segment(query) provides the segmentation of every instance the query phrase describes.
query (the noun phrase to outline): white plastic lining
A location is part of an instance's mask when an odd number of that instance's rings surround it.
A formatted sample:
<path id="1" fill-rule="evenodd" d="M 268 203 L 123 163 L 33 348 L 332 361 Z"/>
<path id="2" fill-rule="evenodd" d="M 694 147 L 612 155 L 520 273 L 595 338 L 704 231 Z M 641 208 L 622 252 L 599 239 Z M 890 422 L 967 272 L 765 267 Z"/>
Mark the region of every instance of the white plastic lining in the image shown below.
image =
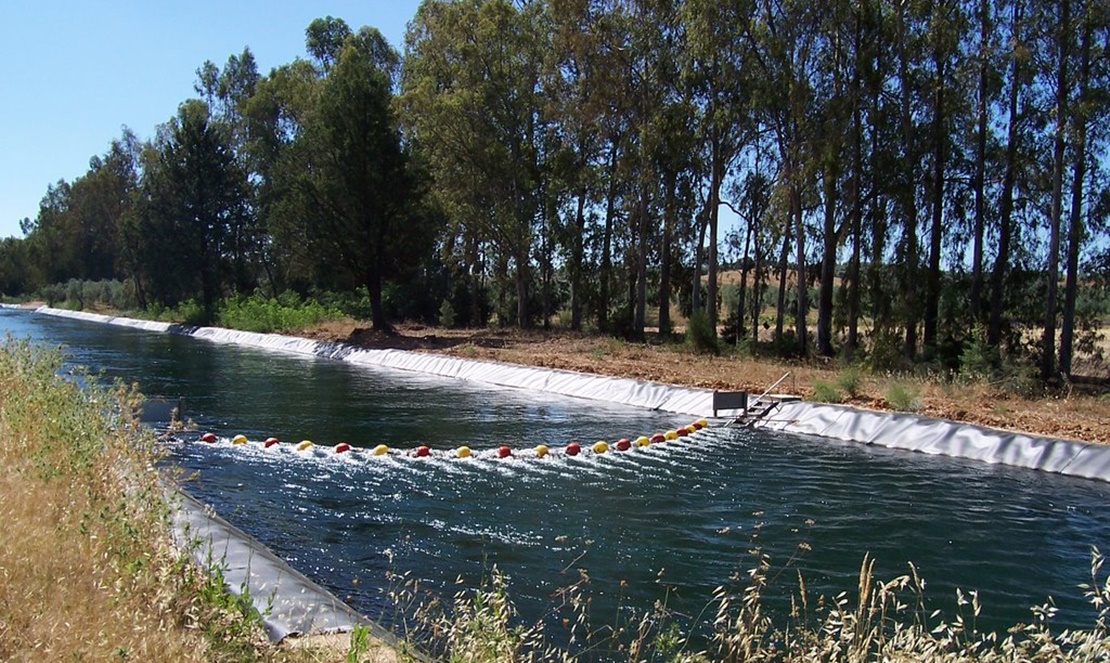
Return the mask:
<path id="1" fill-rule="evenodd" d="M 1110 482 L 1110 445 L 1059 440 L 908 414 L 865 411 L 850 407 L 800 402 L 784 403 L 757 425 L 771 429 L 928 453 L 968 458 Z M 273 334 L 261 334 L 216 328 L 195 328 L 42 307 L 39 312 L 144 329 L 186 334 L 216 342 L 234 343 L 300 354 L 325 356 L 357 364 L 374 365 L 622 404 L 696 416 L 708 416 L 712 411 L 712 391 L 705 389 L 689 388 L 644 381 L 395 350 L 362 349 L 348 345 Z"/>
<path id="2" fill-rule="evenodd" d="M 1110 482 L 1110 445 L 1054 439 L 904 413 L 873 412 L 843 406 L 800 402 L 783 403 L 758 425 L 769 429 L 863 443 L 930 454 L 966 458 Z"/>

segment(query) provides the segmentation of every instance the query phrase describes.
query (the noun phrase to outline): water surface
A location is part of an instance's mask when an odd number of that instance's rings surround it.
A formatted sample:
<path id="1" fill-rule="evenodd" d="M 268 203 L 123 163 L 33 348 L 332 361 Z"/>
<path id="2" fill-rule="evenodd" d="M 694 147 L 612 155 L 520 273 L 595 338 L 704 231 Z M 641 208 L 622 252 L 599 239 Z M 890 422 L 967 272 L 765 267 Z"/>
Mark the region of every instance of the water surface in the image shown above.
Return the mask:
<path id="1" fill-rule="evenodd" d="M 559 591 L 588 571 L 594 623 L 607 624 L 641 613 L 663 598 L 682 615 L 699 615 L 710 603 L 713 589 L 752 565 L 753 540 L 779 564 L 791 558 L 804 541 L 813 549 L 797 559 L 811 593 L 853 590 L 862 556 L 872 554 L 880 578 L 903 574 L 912 560 L 928 582 L 929 606 L 952 610 L 956 588 L 978 589 L 985 607 L 979 626 L 999 629 L 1030 618 L 1029 607 L 1055 597 L 1061 626 L 1091 625 L 1094 615 L 1075 586 L 1088 580 L 1090 547 L 1110 548 L 1110 485 L 965 460 L 759 431 L 711 428 L 683 441 L 625 453 L 534 459 L 523 453 L 533 445 L 632 437 L 689 423 L 690 417 L 337 362 L 0 309 L 0 330 L 66 347 L 72 362 L 137 384 L 146 393 L 185 397 L 188 416 L 223 439 L 213 446 L 189 440 L 172 447 L 171 460 L 193 475 L 186 488 L 298 568 L 368 615 L 391 620 L 388 573 L 407 574 L 444 595 L 478 583 L 494 564 L 510 577 L 510 591 L 524 618 L 558 620 Z M 431 458 L 329 453 L 339 439 L 365 449 L 382 442 L 402 450 L 425 444 L 437 450 Z M 291 443 L 310 438 L 320 445 L 309 452 L 227 444 L 237 432 L 257 441 L 274 434 Z M 797 575 L 791 570 L 777 578 L 770 605 L 783 612 Z M 463 443 L 483 452 L 468 461 L 450 458 L 448 451 Z M 503 443 L 517 450 L 514 459 L 496 460 L 490 451 Z"/>

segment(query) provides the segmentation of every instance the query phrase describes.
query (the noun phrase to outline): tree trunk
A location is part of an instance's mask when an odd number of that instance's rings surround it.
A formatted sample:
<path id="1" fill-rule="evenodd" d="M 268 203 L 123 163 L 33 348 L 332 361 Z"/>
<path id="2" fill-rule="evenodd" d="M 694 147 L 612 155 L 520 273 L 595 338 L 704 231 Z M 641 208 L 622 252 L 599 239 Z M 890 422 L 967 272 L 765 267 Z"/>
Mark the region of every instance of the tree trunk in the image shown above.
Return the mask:
<path id="1" fill-rule="evenodd" d="M 634 316 L 631 333 L 633 339 L 642 341 L 644 337 L 644 329 L 646 325 L 646 300 L 648 227 L 646 195 L 642 192 L 636 207 L 638 244 L 636 255 Z"/>
<path id="2" fill-rule="evenodd" d="M 905 23 L 905 5 L 901 3 L 898 15 L 899 43 L 899 81 L 901 96 L 900 120 L 903 148 L 903 167 L 901 189 L 901 201 L 904 229 L 903 242 L 904 250 L 901 288 L 904 301 L 905 349 L 905 357 L 914 360 L 917 350 L 918 299 L 917 295 L 918 259 L 916 184 L 916 162 L 915 133 L 913 124 L 907 29 Z"/>
<path id="3" fill-rule="evenodd" d="M 977 324 L 982 322 L 983 316 L 982 296 L 984 239 L 985 227 L 985 168 L 988 125 L 988 69 L 990 22 L 990 0 L 981 0 L 979 8 L 980 40 L 977 104 L 976 150 L 972 184 L 974 199 L 973 245 L 972 256 L 970 298 L 970 311 L 973 321 Z"/>
<path id="4" fill-rule="evenodd" d="M 718 322 L 717 283 L 717 251 L 720 197 L 720 189 L 722 182 L 722 165 L 720 161 L 720 147 L 715 137 L 712 149 L 711 180 L 707 213 L 709 236 L 709 240 L 707 260 L 707 297 L 706 308 L 708 316 L 709 326 L 715 337 Z"/>
<path id="5" fill-rule="evenodd" d="M 861 266 L 862 220 L 862 76 L 863 57 L 861 52 L 862 44 L 862 18 L 858 10 L 856 14 L 854 43 L 856 55 L 852 86 L 853 93 L 852 146 L 852 166 L 851 187 L 852 191 L 851 230 L 852 251 L 848 268 L 847 327 L 846 349 L 849 359 L 853 358 L 859 346 L 859 327 L 861 291 L 860 274 Z"/>
<path id="6" fill-rule="evenodd" d="M 1075 326 L 1075 310 L 1078 286 L 1078 266 L 1080 247 L 1084 233 L 1083 212 L 1083 194 L 1086 169 L 1088 95 L 1091 64 L 1092 21 L 1090 15 L 1091 10 L 1088 6 L 1083 26 L 1080 61 L 1078 109 L 1074 111 L 1075 118 L 1072 192 L 1068 234 L 1068 249 L 1060 351 L 1060 371 L 1070 378 L 1072 374 L 1073 339 Z"/>
<path id="7" fill-rule="evenodd" d="M 676 187 L 677 177 L 676 173 L 668 172 L 666 176 L 666 184 L 663 232 L 661 249 L 659 298 L 659 317 L 658 324 L 660 337 L 667 339 L 671 333 L 670 307 L 671 275 L 671 249 L 675 212 Z"/>
<path id="8" fill-rule="evenodd" d="M 372 267 L 367 273 L 366 280 L 367 290 L 371 306 L 372 328 L 375 330 L 391 334 L 395 331 L 387 320 L 382 303 L 382 280 L 380 270 Z"/>
<path id="9" fill-rule="evenodd" d="M 1009 121 L 1004 172 L 1000 205 L 998 252 L 991 276 L 990 317 L 987 332 L 987 346 L 998 347 L 1002 338 L 1003 291 L 1006 284 L 1006 276 L 1010 268 L 1009 259 L 1016 178 L 1018 144 L 1020 140 L 1020 99 L 1021 77 L 1020 59 L 1015 51 L 1011 56 L 1011 66 L 1008 111 Z M 1015 46 L 1020 42 L 1020 25 L 1022 18 L 1021 1 L 1014 1 L 1011 19 L 1011 32 Z"/>
<path id="10" fill-rule="evenodd" d="M 608 315 L 610 302 L 610 286 L 612 266 L 611 257 L 612 234 L 615 209 L 616 187 L 616 154 L 615 146 L 610 158 L 608 172 L 609 183 L 607 195 L 602 248 L 598 315 L 598 329 L 606 333 L 609 329 Z"/>
<path id="11" fill-rule="evenodd" d="M 807 326 L 806 318 L 808 311 L 808 280 L 806 274 L 805 243 L 805 231 L 800 188 L 797 182 L 792 179 L 790 195 L 792 212 L 795 222 L 796 246 L 796 254 L 797 302 L 795 323 L 796 341 L 796 349 L 799 355 L 804 357 L 808 351 Z M 791 178 L 797 177 L 792 169 Z"/>
<path id="12" fill-rule="evenodd" d="M 584 267 L 584 257 L 585 207 L 586 197 L 585 190 L 579 191 L 575 220 L 575 231 L 572 238 L 572 256 L 570 268 L 571 274 L 571 330 L 580 331 L 582 327 L 582 282 Z"/>
<path id="13" fill-rule="evenodd" d="M 838 240 L 836 226 L 836 207 L 838 170 L 834 158 L 829 158 L 823 175 L 824 201 L 823 246 L 818 304 L 817 353 L 822 356 L 831 357 L 834 353 L 832 341 L 832 323 L 835 269 L 837 255 Z"/>
<path id="14" fill-rule="evenodd" d="M 787 219 L 786 227 L 784 231 L 779 262 L 779 283 L 777 296 L 775 338 L 776 345 L 781 344 L 783 337 L 786 305 L 787 277 L 790 242 L 790 232 L 789 227 L 793 220 L 791 213 Z"/>
<path id="15" fill-rule="evenodd" d="M 928 360 L 934 358 L 937 347 L 939 306 L 941 283 L 940 263 L 942 247 L 943 227 L 945 148 L 946 136 L 945 127 L 944 89 L 946 82 L 946 59 L 938 43 L 934 48 L 934 61 L 936 69 L 936 81 L 933 132 L 933 193 L 929 259 L 927 276 L 923 342 Z"/>
<path id="16" fill-rule="evenodd" d="M 1049 229 L 1048 262 L 1046 272 L 1046 287 L 1044 329 L 1042 338 L 1041 377 L 1047 382 L 1057 378 L 1056 357 L 1057 301 L 1059 268 L 1060 230 L 1062 211 L 1062 185 L 1065 155 L 1065 138 L 1067 115 L 1068 79 L 1067 75 L 1070 10 L 1070 0 L 1060 0 L 1060 8 L 1057 86 L 1055 95 L 1056 117 L 1053 141 L 1053 164 L 1051 201 Z"/>

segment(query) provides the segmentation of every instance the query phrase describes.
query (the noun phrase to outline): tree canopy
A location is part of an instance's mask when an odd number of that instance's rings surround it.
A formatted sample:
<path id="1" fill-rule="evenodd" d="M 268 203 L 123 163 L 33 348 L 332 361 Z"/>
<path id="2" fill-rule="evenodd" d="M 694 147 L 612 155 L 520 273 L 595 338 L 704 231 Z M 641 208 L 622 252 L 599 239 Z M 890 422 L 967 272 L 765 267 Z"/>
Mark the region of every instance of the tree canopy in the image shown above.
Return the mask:
<path id="1" fill-rule="evenodd" d="M 196 94 L 145 143 L 128 130 L 75 181 L 49 184 L 36 218 L 24 220 L 25 238 L 0 242 L 0 287 L 5 294 L 27 293 L 74 278 L 126 280 L 141 307 L 197 299 L 209 315 L 222 297 L 241 292 L 364 291 L 375 328 L 405 316 L 433 322 L 447 309 L 457 324 L 589 327 L 638 339 L 703 311 L 711 330 L 754 352 L 864 356 L 877 366 L 958 368 L 970 347 L 1037 366 L 1046 381 L 1073 373 L 1076 352 L 1089 352 L 1107 306 L 1110 108 L 1110 7 L 1097 0 L 1002 0 L 766 2 L 761 0 L 424 0 L 398 53 L 373 27 L 354 30 L 338 17 L 317 18 L 305 30 L 306 56 L 260 75 L 250 49 L 197 70 Z"/>

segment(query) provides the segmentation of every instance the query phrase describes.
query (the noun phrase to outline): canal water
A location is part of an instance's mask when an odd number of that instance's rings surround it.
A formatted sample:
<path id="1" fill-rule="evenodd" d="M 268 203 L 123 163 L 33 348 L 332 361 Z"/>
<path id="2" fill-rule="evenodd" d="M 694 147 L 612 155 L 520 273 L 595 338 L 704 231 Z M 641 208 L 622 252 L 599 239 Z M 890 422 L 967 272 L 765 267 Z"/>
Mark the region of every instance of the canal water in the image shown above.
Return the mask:
<path id="1" fill-rule="evenodd" d="M 137 383 L 143 393 L 185 398 L 188 418 L 222 437 L 217 445 L 200 444 L 192 437 L 171 447 L 170 461 L 186 471 L 186 489 L 363 613 L 390 623 L 399 612 L 386 595 L 406 576 L 446 600 L 460 588 L 475 587 L 495 566 L 509 578 L 509 591 L 525 621 L 546 620 L 559 629 L 561 590 L 578 582 L 586 569 L 590 619 L 596 627 L 626 622 L 664 599 L 680 623 L 711 620 L 713 590 L 753 566 L 752 549 L 768 553 L 776 569 L 793 558 L 811 595 L 853 592 L 862 557 L 871 554 L 881 579 L 905 573 L 911 560 L 927 582 L 926 605 L 953 615 L 957 588 L 979 591 L 983 609 L 979 627 L 999 630 L 1031 619 L 1029 608 L 1054 597 L 1060 626 L 1091 626 L 1095 615 L 1076 586 L 1090 579 L 1090 547 L 1110 550 L 1110 484 L 976 462 L 761 431 L 709 428 L 679 442 L 601 455 L 529 457 L 523 451 L 541 442 L 559 448 L 572 440 L 588 443 L 662 431 L 689 423 L 689 417 L 255 349 L 10 310 L 0 310 L 0 332 L 65 347 L 70 361 L 112 379 Z M 784 615 L 798 579 L 793 567 L 777 576 L 769 592 L 771 608 Z M 381 442 L 399 451 L 426 444 L 434 450 L 427 459 L 400 453 L 377 458 L 364 451 Z M 257 441 L 273 435 L 293 444 L 307 438 L 318 445 L 300 453 L 290 444 L 265 450 Z M 478 457 L 459 461 L 448 452 L 463 443 L 475 449 Z M 336 456 L 329 448 L 342 439 L 363 452 Z M 491 450 L 506 443 L 516 456 L 499 461 Z M 241 432 L 256 444 L 233 446 L 227 440 Z"/>

